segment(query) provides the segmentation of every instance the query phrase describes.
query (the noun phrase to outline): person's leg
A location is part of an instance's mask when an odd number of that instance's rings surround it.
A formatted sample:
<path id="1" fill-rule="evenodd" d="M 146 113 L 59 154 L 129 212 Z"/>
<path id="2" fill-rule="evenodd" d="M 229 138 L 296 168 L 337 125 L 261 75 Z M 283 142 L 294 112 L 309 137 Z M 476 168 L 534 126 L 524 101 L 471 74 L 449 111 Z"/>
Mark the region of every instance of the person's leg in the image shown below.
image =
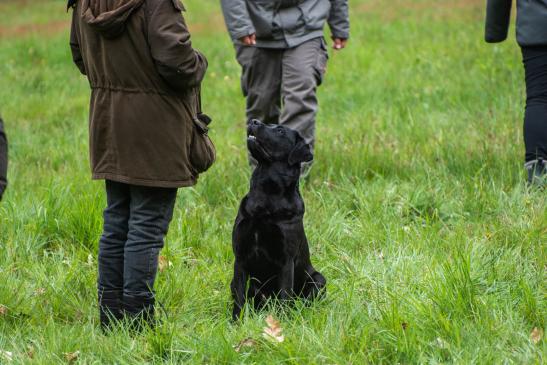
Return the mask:
<path id="1" fill-rule="evenodd" d="M 98 262 L 99 266 L 98 281 L 98 294 L 101 324 L 104 328 L 109 327 L 111 319 L 122 319 L 122 307 L 124 256 L 124 248 L 127 238 L 128 229 L 130 194 L 129 186 L 124 184 L 107 180 L 105 183 L 107 198 L 107 207 L 104 212 L 104 224 L 103 233 L 99 243 L 99 249 Z"/>
<path id="2" fill-rule="evenodd" d="M 529 182 L 534 184 L 545 178 L 547 170 L 547 46 L 539 47 L 522 47 L 523 59 L 525 69 L 527 97 L 526 106 L 524 128 L 524 136 L 526 151 L 526 162 L 525 166 L 528 170 Z"/>
<path id="3" fill-rule="evenodd" d="M 298 131 L 307 142 L 314 146 L 315 140 L 315 120 L 318 108 L 317 92 L 317 88 L 322 82 L 326 67 L 328 58 L 328 54 L 325 42 L 323 38 L 316 38 L 304 43 L 297 47 L 286 50 L 283 57 L 282 72 L 282 100 L 284 106 L 280 123 L 285 126 Z"/>
<path id="4" fill-rule="evenodd" d="M 268 49 L 245 46 L 236 46 L 237 59 L 242 68 L 241 84 L 243 93 L 246 98 L 246 112 L 247 122 L 253 119 L 257 119 L 267 124 L 279 124 L 279 120 L 281 112 L 281 61 L 284 50 L 272 49 Z M 249 162 L 252 167 L 256 167 L 257 163 L 249 153 Z"/>
<path id="5" fill-rule="evenodd" d="M 245 46 L 236 46 L 237 59 L 242 68 L 241 84 L 243 93 L 246 98 L 246 112 L 247 120 L 257 119 L 267 124 L 278 124 L 281 111 L 280 107 L 281 99 L 281 59 L 283 54 L 283 50 L 261 48 Z"/>
<path id="6" fill-rule="evenodd" d="M 123 299 L 125 312 L 129 317 L 134 318 L 139 322 L 143 319 L 152 326 L 154 322 L 154 285 L 157 272 L 159 253 L 164 244 L 164 238 L 168 231 L 169 225 L 172 219 L 173 211 L 177 193 L 177 189 L 156 188 L 135 186 L 131 186 L 131 195 L 129 229 L 128 237 L 125 248 Z"/>
<path id="7" fill-rule="evenodd" d="M 3 122 L 0 116 L 0 201 L 2 200 L 2 196 L 7 186 L 7 178 L 8 156 L 8 148 L 7 139 L 4 130 Z"/>

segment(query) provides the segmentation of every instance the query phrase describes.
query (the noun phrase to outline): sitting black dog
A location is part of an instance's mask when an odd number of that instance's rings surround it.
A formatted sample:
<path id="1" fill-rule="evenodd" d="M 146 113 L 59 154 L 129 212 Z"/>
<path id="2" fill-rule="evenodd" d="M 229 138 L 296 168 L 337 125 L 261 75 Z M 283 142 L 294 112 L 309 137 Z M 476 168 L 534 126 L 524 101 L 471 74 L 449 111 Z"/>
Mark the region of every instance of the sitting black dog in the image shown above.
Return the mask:
<path id="1" fill-rule="evenodd" d="M 296 131 L 277 125 L 266 125 L 258 121 L 249 121 L 247 142 L 250 153 L 259 162 L 251 178 L 250 191 L 242 201 L 233 231 L 233 249 L 235 257 L 234 274 L 231 286 L 232 295 L 234 300 L 233 319 L 237 320 L 247 299 L 253 299 L 255 309 L 261 308 L 269 297 L 284 300 L 296 297 L 312 299 L 318 296 L 326 285 L 326 279 L 311 265 L 308 243 L 304 230 L 303 219 L 305 209 L 303 200 L 299 191 L 299 182 L 301 163 L 312 161 L 313 157 L 310 147 Z"/>

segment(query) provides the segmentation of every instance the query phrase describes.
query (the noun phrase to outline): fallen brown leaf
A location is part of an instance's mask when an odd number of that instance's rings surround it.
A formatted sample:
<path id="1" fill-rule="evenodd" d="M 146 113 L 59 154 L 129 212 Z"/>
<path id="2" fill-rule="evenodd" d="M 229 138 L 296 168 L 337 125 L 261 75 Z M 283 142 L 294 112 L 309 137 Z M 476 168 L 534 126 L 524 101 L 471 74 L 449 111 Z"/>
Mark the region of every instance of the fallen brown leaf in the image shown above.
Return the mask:
<path id="1" fill-rule="evenodd" d="M 173 265 L 165 256 L 159 256 L 158 263 L 160 273 L 161 272 L 162 272 Z"/>
<path id="2" fill-rule="evenodd" d="M 27 352 L 27 356 L 31 359 L 35 358 L 34 357 L 35 351 L 34 347 L 30 346 L 28 346 Z"/>
<path id="3" fill-rule="evenodd" d="M 268 315 L 265 320 L 269 328 L 273 329 L 277 329 L 280 328 L 280 322 L 273 317 L 272 315 Z"/>
<path id="4" fill-rule="evenodd" d="M 408 329 L 409 325 L 408 323 L 404 322 L 402 322 L 401 327 L 402 325 L 402 329 L 406 331 Z"/>
<path id="5" fill-rule="evenodd" d="M 69 363 L 73 363 L 76 359 L 77 360 L 80 354 L 80 351 L 74 351 L 76 352 L 64 353 L 65 358 Z"/>
<path id="6" fill-rule="evenodd" d="M 535 326 L 530 335 L 530 337 L 531 339 L 534 344 L 538 344 L 541 340 L 543 336 L 544 332 L 543 329 L 540 329 L 536 327 Z"/>
<path id="7" fill-rule="evenodd" d="M 284 341 L 284 337 L 282 333 L 283 330 L 280 325 L 280 322 L 273 317 L 272 315 L 268 315 L 265 320 L 268 326 L 269 327 L 264 327 L 263 332 L 263 336 L 267 339 L 275 341 L 280 343 Z"/>
<path id="8" fill-rule="evenodd" d="M 0 316 L 6 316 L 8 312 L 8 308 L 6 306 L 2 305 L 0 305 Z"/>
<path id="9" fill-rule="evenodd" d="M 236 345 L 234 346 L 234 350 L 239 353 L 243 348 L 248 347 L 250 348 L 255 346 L 257 343 L 254 339 L 250 338 L 245 338 Z"/>

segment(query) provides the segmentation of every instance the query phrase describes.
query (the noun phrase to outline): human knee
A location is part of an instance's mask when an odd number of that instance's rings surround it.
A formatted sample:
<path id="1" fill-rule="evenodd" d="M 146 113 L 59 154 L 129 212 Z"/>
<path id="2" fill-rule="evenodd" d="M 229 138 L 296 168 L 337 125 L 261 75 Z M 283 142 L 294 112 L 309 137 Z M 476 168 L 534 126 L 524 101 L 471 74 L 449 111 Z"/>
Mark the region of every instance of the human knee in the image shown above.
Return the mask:
<path id="1" fill-rule="evenodd" d="M 284 89 L 284 94 L 289 95 L 297 94 L 300 98 L 305 97 L 315 97 L 317 89 L 318 84 L 318 80 L 314 75 L 310 74 L 301 75 L 288 85 Z"/>
<path id="2" fill-rule="evenodd" d="M 138 219 L 131 220 L 129 225 L 127 247 L 130 249 L 136 246 L 150 247 L 159 248 L 163 247 L 163 240 L 168 231 L 169 221 L 162 216 L 150 216 L 146 217 L 141 215 Z"/>
<path id="3" fill-rule="evenodd" d="M 541 106 L 542 107 L 547 108 L 547 90 L 544 92 L 532 94 L 529 94 L 527 98 L 527 107 L 537 106 Z"/>
<path id="4" fill-rule="evenodd" d="M 103 228 L 103 233 L 100 242 L 100 247 L 116 246 L 123 245 L 127 239 L 128 231 L 128 227 L 127 218 L 125 217 L 105 213 L 105 218 Z"/>

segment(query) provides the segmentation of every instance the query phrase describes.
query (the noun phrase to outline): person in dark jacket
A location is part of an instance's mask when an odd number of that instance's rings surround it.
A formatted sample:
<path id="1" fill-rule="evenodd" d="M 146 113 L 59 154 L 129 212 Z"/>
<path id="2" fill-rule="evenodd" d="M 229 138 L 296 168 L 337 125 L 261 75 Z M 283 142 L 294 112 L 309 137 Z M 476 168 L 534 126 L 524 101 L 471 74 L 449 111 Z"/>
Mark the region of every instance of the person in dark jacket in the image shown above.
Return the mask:
<path id="1" fill-rule="evenodd" d="M 524 127 L 524 138 L 526 150 L 525 161 L 525 166 L 527 170 L 529 183 L 535 185 L 544 185 L 547 173 L 547 0 L 517 0 L 517 39 L 522 51 L 527 93 Z M 485 38 L 488 43 L 502 42 L 507 38 L 512 4 L 512 0 L 488 0 Z"/>
<path id="2" fill-rule="evenodd" d="M 334 49 L 339 50 L 344 48 L 349 37 L 349 19 L 348 0 L 275 0 L 267 1 L 245 0 L 221 0 L 225 21 L 231 37 L 235 45 L 237 59 L 242 68 L 241 80 L 243 93 L 247 100 L 247 120 L 257 119 L 269 124 L 281 124 L 299 132 L 308 144 L 315 145 L 315 121 L 318 105 L 316 90 L 323 80 L 328 58 L 327 46 L 323 36 L 324 25 L 328 23 L 331 30 L 334 43 Z M 311 166 L 311 162 L 303 165 L 304 176 Z"/>
<path id="3" fill-rule="evenodd" d="M 195 89 L 199 87 L 207 68 L 207 62 L 204 56 L 192 47 L 188 30 L 181 13 L 184 9 L 179 0 L 70 0 L 68 4 L 73 10 L 70 45 L 74 62 L 83 75 L 87 75 L 91 89 L 90 118 L 90 158 L 93 179 L 106 180 L 107 207 L 104 212 L 104 229 L 99 245 L 99 258 L 98 290 L 101 325 L 109 328 L 112 319 L 121 319 L 125 314 L 142 324 L 142 319 L 153 326 L 155 297 L 153 289 L 157 271 L 159 254 L 172 217 L 177 188 L 191 186 L 196 183 L 198 175 L 190 157 L 194 124 L 198 107 Z"/>
<path id="4" fill-rule="evenodd" d="M 4 126 L 2 118 L 0 116 L 0 202 L 7 187 L 7 178 L 8 156 L 8 149 L 7 138 L 4 131 Z"/>

